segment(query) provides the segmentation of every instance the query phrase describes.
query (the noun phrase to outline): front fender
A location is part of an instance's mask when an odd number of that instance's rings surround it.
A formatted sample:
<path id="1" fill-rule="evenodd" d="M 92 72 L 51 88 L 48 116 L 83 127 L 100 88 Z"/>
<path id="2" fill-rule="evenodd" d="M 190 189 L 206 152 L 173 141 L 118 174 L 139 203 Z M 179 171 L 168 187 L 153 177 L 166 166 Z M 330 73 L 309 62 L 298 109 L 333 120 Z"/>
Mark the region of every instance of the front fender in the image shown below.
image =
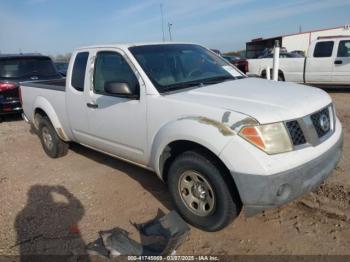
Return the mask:
<path id="1" fill-rule="evenodd" d="M 68 137 L 65 132 L 55 110 L 47 99 L 41 96 L 38 96 L 35 100 L 34 104 L 33 105 L 33 112 L 35 112 L 35 110 L 40 109 L 44 111 L 48 117 L 55 129 L 58 135 L 61 139 L 65 141 L 69 141 Z M 35 114 L 34 116 L 33 114 L 33 124 L 34 122 Z"/>
<path id="2" fill-rule="evenodd" d="M 151 166 L 160 178 L 162 178 L 160 167 L 160 158 L 167 145 L 173 142 L 183 140 L 197 143 L 206 148 L 218 156 L 228 142 L 236 133 L 223 123 L 215 120 L 204 117 L 186 117 L 177 119 L 167 123 L 160 129 L 153 140 L 151 154 Z"/>

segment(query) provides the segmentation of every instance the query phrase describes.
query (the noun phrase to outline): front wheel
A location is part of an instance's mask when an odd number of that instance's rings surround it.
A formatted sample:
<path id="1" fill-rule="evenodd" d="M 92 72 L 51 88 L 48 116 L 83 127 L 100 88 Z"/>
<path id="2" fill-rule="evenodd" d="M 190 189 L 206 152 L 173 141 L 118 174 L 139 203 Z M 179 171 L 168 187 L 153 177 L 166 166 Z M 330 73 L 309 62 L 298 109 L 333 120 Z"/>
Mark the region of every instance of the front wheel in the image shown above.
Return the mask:
<path id="1" fill-rule="evenodd" d="M 242 205 L 237 193 L 232 195 L 228 187 L 232 187 L 236 190 L 235 185 L 228 185 L 223 176 L 225 175 L 211 159 L 199 152 L 191 151 L 187 151 L 176 158 L 170 167 L 168 178 L 168 186 L 176 207 L 186 221 L 195 226 L 206 231 L 217 231 L 225 227 L 235 218 L 239 215 Z"/>

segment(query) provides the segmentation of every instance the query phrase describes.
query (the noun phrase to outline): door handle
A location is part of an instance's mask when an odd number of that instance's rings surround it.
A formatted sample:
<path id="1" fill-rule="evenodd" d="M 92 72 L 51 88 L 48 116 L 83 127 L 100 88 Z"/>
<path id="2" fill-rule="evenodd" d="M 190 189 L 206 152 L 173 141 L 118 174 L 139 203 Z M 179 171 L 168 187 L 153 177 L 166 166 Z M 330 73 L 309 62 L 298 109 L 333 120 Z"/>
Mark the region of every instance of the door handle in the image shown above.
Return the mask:
<path id="1" fill-rule="evenodd" d="M 343 63 L 343 61 L 341 60 L 337 60 L 333 63 L 335 64 L 339 64 L 338 65 Z"/>
<path id="2" fill-rule="evenodd" d="M 87 103 L 87 107 L 92 108 L 98 108 L 98 104 L 91 103 Z"/>

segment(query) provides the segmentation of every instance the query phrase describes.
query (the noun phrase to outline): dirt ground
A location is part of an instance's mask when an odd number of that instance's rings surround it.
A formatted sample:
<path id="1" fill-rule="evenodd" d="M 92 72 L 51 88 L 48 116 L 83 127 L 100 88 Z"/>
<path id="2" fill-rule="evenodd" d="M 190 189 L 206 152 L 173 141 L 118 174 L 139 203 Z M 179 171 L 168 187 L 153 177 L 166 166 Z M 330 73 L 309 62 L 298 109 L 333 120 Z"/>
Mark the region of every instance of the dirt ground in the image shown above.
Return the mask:
<path id="1" fill-rule="evenodd" d="M 45 154 L 36 135 L 29 133 L 30 127 L 18 118 L 7 118 L 0 126 L 0 255 L 11 255 L 38 252 L 45 254 L 60 254 L 70 252 L 84 252 L 84 245 L 97 239 L 99 231 L 119 227 L 129 231 L 131 237 L 138 241 L 140 236 L 130 222 L 144 222 L 154 217 L 159 209 L 166 212 L 173 207 L 165 186 L 153 173 L 77 145 L 72 146 L 67 156 L 56 160 L 48 158 Z M 188 239 L 177 251 L 178 255 L 193 254 L 199 255 L 254 254 L 350 254 L 350 223 L 348 214 L 350 202 L 350 93 L 332 92 L 338 114 L 343 124 L 345 133 L 344 154 L 339 166 L 325 184 L 313 193 L 301 199 L 276 210 L 271 210 L 251 218 L 245 218 L 243 214 L 227 228 L 217 233 L 206 233 L 193 228 Z M 33 240 L 16 246 L 17 240 Z"/>

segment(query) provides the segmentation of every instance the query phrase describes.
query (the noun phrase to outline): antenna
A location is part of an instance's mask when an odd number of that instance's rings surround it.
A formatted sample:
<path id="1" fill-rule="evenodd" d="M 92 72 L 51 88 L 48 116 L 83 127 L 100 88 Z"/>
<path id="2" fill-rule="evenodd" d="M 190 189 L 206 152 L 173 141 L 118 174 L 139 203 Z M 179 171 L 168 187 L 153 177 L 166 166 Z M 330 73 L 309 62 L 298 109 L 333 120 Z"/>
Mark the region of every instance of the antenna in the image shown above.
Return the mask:
<path id="1" fill-rule="evenodd" d="M 299 25 L 299 33 L 302 33 L 302 27 L 303 26 Z"/>
<path id="2" fill-rule="evenodd" d="M 161 21 L 162 25 L 161 24 L 162 28 L 162 38 L 163 42 L 165 41 L 165 37 L 164 26 L 164 19 L 163 8 L 163 4 L 160 4 L 161 17 Z"/>

